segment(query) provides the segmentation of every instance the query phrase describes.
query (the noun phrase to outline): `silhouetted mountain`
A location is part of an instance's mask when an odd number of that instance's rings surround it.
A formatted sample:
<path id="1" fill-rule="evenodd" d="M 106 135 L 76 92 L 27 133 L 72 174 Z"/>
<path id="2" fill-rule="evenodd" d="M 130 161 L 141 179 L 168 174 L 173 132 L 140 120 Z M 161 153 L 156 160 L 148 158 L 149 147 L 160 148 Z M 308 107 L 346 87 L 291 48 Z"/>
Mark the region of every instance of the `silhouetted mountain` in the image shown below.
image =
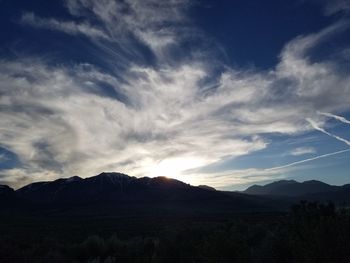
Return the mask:
<path id="1" fill-rule="evenodd" d="M 213 187 L 205 185 L 198 185 L 198 187 L 204 189 L 214 191 L 215 191 L 217 190 Z"/>
<path id="2" fill-rule="evenodd" d="M 0 198 L 8 197 L 13 195 L 14 193 L 14 189 L 13 189 L 10 187 L 6 185 L 0 185 Z"/>
<path id="3" fill-rule="evenodd" d="M 138 178 L 119 173 L 101 173 L 99 175 L 83 179 L 77 176 L 48 182 L 39 182 L 30 184 L 17 190 L 16 193 L 17 197 L 32 204 L 67 205 L 84 205 L 99 204 L 103 205 L 110 204 L 116 205 L 129 204 L 144 204 L 148 204 L 181 203 L 181 206 L 195 205 L 199 207 L 208 206 L 214 207 L 227 206 L 239 210 L 244 210 L 252 208 L 263 207 L 259 204 L 246 195 L 238 193 L 230 195 L 220 191 L 214 191 L 213 188 L 206 187 L 195 187 L 177 180 L 164 177 L 147 178 L 149 177 Z"/>
<path id="4" fill-rule="evenodd" d="M 145 198 L 148 200 L 159 198 L 170 198 L 174 192 L 193 190 L 191 186 L 176 180 L 163 177 L 149 178 L 146 177 L 142 178 L 131 177 L 127 175 L 119 173 L 101 173 L 99 175 L 83 179 L 77 176 L 64 179 L 60 179 L 50 182 L 39 182 L 28 185 L 16 191 L 19 196 L 25 199 L 37 202 L 66 202 L 64 203 L 107 201 L 118 201 L 145 200 Z"/>
<path id="5" fill-rule="evenodd" d="M 295 202 L 298 200 L 304 200 L 325 202 L 330 201 L 334 202 L 338 204 L 350 204 L 350 185 L 348 184 L 341 186 L 335 186 L 324 183 L 319 181 L 314 180 L 306 181 L 301 183 L 293 180 L 283 180 L 264 185 L 265 186 L 254 185 L 246 189 L 243 193 L 252 195 L 267 196 L 273 196 L 276 198 L 290 198 L 288 199 Z"/>
<path id="6" fill-rule="evenodd" d="M 185 211 L 193 213 L 232 212 L 278 210 L 285 209 L 300 199 L 326 201 L 333 201 L 337 203 L 350 202 L 350 185 L 345 185 L 341 187 L 333 186 L 317 181 L 308 181 L 301 183 L 284 180 L 261 186 L 253 185 L 243 192 L 237 192 L 219 191 L 207 186 L 201 186 L 195 187 L 177 180 L 164 177 L 149 178 L 149 177 L 138 178 L 119 173 L 102 173 L 98 175 L 84 179 L 77 176 L 49 181 L 32 183 L 15 191 L 7 186 L 0 186 L 0 201 L 10 207 L 21 207 L 28 210 L 35 209 L 46 209 L 65 208 L 80 212 L 79 208 L 92 213 L 96 211 L 117 213 L 121 209 L 127 209 L 128 213 L 138 211 L 148 211 L 153 209 L 164 208 L 181 214 Z"/>
<path id="7" fill-rule="evenodd" d="M 285 195 L 284 189 L 296 184 L 298 184 L 296 181 L 292 180 L 280 180 L 282 181 L 277 181 L 263 186 L 257 185 L 253 185 L 248 188 L 244 191 L 243 192 L 248 194 L 259 195 L 280 195 L 281 191 L 283 194 L 281 195 Z"/>
<path id="8" fill-rule="evenodd" d="M 16 202 L 16 195 L 14 189 L 6 185 L 0 185 L 0 204 L 2 208 L 11 206 L 13 204 Z"/>
<path id="9" fill-rule="evenodd" d="M 292 180 L 283 180 L 264 185 L 265 186 L 254 185 L 248 188 L 243 192 L 248 194 L 259 195 L 270 195 L 289 196 L 293 197 L 294 196 L 303 196 L 303 195 L 319 193 L 324 192 L 331 192 L 339 190 L 340 188 L 336 186 L 329 185 L 325 183 L 319 181 L 313 180 L 307 181 L 300 183 L 296 181 Z"/>

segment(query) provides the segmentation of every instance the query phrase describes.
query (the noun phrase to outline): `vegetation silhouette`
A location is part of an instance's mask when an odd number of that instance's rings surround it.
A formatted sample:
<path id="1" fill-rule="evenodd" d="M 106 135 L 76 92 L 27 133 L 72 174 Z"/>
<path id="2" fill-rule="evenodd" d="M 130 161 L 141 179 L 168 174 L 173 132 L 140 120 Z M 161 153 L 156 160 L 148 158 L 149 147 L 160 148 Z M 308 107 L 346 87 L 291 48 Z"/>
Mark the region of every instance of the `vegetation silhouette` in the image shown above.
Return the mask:
<path id="1" fill-rule="evenodd" d="M 288 213 L 254 214 L 223 219 L 217 218 L 206 219 L 202 218 L 184 220 L 182 224 L 165 223 L 163 228 L 158 227 L 158 222 L 154 220 L 154 228 L 139 221 L 141 228 L 136 232 L 132 225 L 123 227 L 124 231 L 118 235 L 111 233 L 109 220 L 117 224 L 121 224 L 117 217 L 107 218 L 90 225 L 83 227 L 83 222 L 79 225 L 81 233 L 73 236 L 70 230 L 71 222 L 67 221 L 66 225 L 53 224 L 43 225 L 41 220 L 36 221 L 35 217 L 22 219 L 22 221 L 12 221 L 13 227 L 1 232 L 0 239 L 0 262 L 102 262 L 106 263 L 119 262 L 138 262 L 142 263 L 175 262 L 278 262 L 350 262 L 350 211 L 345 208 L 336 208 L 333 203 L 302 202 L 293 206 Z M 26 222 L 27 226 L 20 229 L 16 227 L 20 223 Z M 97 218 L 90 218 L 86 221 L 93 221 Z M 1 224 L 2 231 L 6 224 Z"/>

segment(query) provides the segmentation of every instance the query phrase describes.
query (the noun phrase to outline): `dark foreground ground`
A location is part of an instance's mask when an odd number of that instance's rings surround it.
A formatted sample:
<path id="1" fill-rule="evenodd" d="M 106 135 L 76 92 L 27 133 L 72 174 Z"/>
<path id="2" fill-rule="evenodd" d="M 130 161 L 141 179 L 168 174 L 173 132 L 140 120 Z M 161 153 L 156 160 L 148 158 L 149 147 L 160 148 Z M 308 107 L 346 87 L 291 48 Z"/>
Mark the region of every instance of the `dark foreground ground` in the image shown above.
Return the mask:
<path id="1" fill-rule="evenodd" d="M 138 262 L 350 262 L 350 212 L 346 209 L 335 209 L 333 205 L 322 205 L 315 203 L 302 203 L 291 208 L 289 212 L 231 213 L 198 213 L 191 211 L 179 214 L 175 210 L 156 207 L 150 208 L 146 211 L 121 209 L 116 213 L 76 213 L 62 209 L 51 211 L 34 211 L 17 213 L 13 211 L 2 212 L 0 222 L 0 262 Z"/>

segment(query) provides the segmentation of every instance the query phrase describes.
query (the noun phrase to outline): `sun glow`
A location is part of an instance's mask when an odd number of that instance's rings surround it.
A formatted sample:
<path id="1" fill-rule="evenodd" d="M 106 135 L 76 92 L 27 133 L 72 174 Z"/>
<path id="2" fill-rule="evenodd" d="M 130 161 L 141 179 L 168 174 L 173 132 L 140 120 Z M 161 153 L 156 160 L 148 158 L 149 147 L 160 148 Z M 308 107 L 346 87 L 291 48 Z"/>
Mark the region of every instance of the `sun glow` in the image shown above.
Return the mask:
<path id="1" fill-rule="evenodd" d="M 204 159 L 192 157 L 186 158 L 176 158 L 164 159 L 150 167 L 149 175 L 153 177 L 163 176 L 180 180 L 184 182 L 192 184 L 196 184 L 196 181 L 194 177 L 184 173 L 187 170 L 196 168 L 204 165 L 205 161 Z"/>

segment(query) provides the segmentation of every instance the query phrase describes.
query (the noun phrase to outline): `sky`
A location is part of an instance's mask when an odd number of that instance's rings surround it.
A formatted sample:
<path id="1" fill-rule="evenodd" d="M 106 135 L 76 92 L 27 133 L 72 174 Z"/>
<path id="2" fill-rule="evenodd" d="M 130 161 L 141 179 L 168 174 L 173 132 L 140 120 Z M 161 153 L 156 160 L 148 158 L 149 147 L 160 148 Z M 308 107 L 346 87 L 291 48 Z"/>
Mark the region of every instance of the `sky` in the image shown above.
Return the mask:
<path id="1" fill-rule="evenodd" d="M 89 177 L 102 172 L 121 172 L 138 177 L 168 176 L 194 185 L 204 184 L 226 190 L 240 190 L 252 184 L 262 184 L 283 179 L 292 179 L 302 181 L 314 179 L 337 185 L 350 183 L 350 0 L 292 0 L 288 1 L 268 0 L 223 1 L 205 0 L 52 0 L 0 0 L 0 183 L 18 188 L 29 183 L 73 176 Z"/>

